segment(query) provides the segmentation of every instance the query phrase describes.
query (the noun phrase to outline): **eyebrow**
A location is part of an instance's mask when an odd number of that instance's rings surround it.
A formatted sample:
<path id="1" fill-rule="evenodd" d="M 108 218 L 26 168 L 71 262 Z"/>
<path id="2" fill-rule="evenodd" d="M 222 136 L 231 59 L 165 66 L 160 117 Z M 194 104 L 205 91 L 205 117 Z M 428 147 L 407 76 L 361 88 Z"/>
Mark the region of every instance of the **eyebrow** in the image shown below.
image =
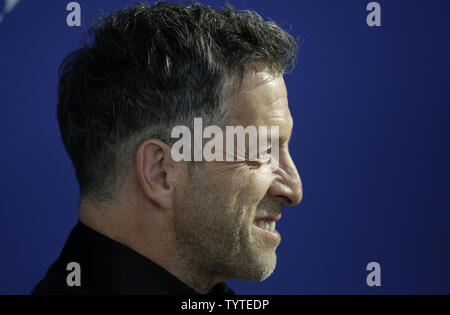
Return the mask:
<path id="1" fill-rule="evenodd" d="M 293 131 L 293 127 L 294 127 L 292 123 L 292 127 L 290 129 L 289 135 L 288 137 L 282 136 L 280 136 L 279 140 L 281 145 L 281 143 L 287 143 L 288 147 L 292 138 Z"/>
<path id="2" fill-rule="evenodd" d="M 281 144 L 285 144 L 286 142 L 288 146 L 289 146 L 291 138 L 292 138 L 292 132 L 291 135 L 288 137 L 283 136 L 279 138 L 280 145 Z"/>

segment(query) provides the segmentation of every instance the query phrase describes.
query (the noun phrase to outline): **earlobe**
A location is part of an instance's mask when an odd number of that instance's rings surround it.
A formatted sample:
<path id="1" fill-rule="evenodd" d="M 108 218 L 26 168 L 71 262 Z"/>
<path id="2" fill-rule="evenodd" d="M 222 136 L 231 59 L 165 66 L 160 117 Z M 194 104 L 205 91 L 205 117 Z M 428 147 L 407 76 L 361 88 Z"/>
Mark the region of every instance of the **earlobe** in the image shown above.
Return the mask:
<path id="1" fill-rule="evenodd" d="M 149 139 L 140 144 L 140 145 L 136 152 L 135 163 L 136 174 L 139 185 L 145 195 L 162 209 L 167 209 L 172 207 L 173 201 L 173 190 L 171 186 L 168 182 L 167 166 L 170 152 L 169 146 L 165 143 L 157 139 Z"/>

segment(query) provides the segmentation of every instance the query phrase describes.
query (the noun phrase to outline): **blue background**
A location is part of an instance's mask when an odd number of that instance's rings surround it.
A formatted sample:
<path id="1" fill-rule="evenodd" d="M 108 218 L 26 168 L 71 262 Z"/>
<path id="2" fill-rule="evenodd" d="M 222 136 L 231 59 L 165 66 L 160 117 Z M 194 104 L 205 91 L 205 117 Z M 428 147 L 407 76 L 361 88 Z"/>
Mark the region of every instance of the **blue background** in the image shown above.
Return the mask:
<path id="1" fill-rule="evenodd" d="M 290 147 L 304 186 L 304 199 L 299 206 L 286 209 L 278 226 L 283 238 L 278 250 L 278 266 L 273 275 L 264 282 L 229 281 L 230 286 L 239 293 L 275 294 L 320 293 L 450 293 L 450 152 L 449 147 L 450 1 L 429 0 L 407 1 L 380 1 L 382 27 L 368 27 L 366 21 L 368 0 L 249 1 L 229 1 L 238 8 L 254 9 L 264 17 L 270 17 L 301 40 L 298 67 L 285 78 L 295 125 Z M 0 293 L 27 294 L 44 275 L 47 269 L 56 258 L 77 218 L 78 187 L 72 166 L 63 146 L 56 120 L 57 69 L 62 59 L 79 45 L 82 34 L 102 9 L 105 13 L 121 7 L 129 1 L 79 1 L 82 12 L 81 27 L 67 27 L 67 1 L 40 1 L 22 0 L 0 25 Z M 372 261 L 381 263 L 381 287 L 367 287 L 366 282 L 366 264 Z M 223 5 L 223 1 L 204 1 L 201 3 Z"/>

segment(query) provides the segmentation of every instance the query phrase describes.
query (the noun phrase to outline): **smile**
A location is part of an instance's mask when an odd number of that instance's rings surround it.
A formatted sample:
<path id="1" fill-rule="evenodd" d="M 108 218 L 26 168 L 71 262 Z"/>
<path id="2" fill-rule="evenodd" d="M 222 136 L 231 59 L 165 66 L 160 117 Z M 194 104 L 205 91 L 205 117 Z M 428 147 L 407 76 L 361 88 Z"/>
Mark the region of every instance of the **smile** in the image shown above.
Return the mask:
<path id="1" fill-rule="evenodd" d="M 282 240 L 280 235 L 276 229 L 276 222 L 277 221 L 272 218 L 262 218 L 254 220 L 253 224 L 256 230 L 266 237 L 270 238 L 278 243 Z"/>
<path id="2" fill-rule="evenodd" d="M 272 220 L 267 220 L 261 219 L 263 220 L 255 220 L 253 224 L 260 228 L 270 232 L 274 232 L 276 227 L 276 222 Z"/>

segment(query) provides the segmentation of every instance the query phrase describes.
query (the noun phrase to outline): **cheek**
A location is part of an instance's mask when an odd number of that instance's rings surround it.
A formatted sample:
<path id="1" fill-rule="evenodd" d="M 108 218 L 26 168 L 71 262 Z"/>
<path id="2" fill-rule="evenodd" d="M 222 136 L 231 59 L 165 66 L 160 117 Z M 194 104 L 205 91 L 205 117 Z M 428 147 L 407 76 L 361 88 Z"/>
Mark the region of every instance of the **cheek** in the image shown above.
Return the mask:
<path id="1" fill-rule="evenodd" d="M 273 181 L 273 173 L 269 165 L 264 165 L 259 168 L 252 171 L 250 176 L 245 179 L 246 185 L 246 189 L 248 190 L 249 202 L 251 199 L 251 203 L 259 203 L 266 195 Z M 244 179 L 241 180 L 244 181 Z"/>
<path id="2" fill-rule="evenodd" d="M 254 177 L 255 179 L 259 184 L 260 189 L 264 189 L 267 191 L 272 183 L 272 182 L 274 178 L 274 172 L 278 165 L 272 162 L 268 164 L 261 165 L 261 167 L 254 172 L 256 173 Z"/>
<path id="3" fill-rule="evenodd" d="M 219 196 L 231 207 L 235 206 L 239 208 L 243 206 L 246 208 L 255 208 L 266 195 L 273 181 L 273 165 L 269 163 L 256 168 L 249 167 L 243 164 L 237 165 L 223 165 L 219 170 L 215 170 L 214 174 L 209 174 L 214 180 L 214 189 Z M 233 211 L 239 211 L 239 209 L 234 209 Z"/>

